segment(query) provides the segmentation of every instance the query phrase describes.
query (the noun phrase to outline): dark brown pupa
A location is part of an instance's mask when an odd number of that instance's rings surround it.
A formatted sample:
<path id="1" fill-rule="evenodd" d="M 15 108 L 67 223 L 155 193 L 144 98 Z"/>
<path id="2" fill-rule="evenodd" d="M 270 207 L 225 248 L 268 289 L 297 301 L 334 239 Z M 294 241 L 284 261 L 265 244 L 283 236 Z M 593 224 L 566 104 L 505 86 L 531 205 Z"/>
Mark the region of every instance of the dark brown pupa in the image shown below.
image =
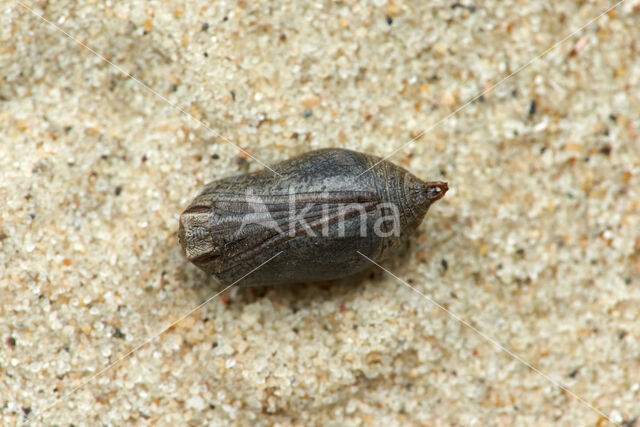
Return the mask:
<path id="1" fill-rule="evenodd" d="M 362 254 L 378 262 L 392 253 L 421 223 L 430 205 L 444 196 L 449 187 L 443 182 L 424 182 L 404 169 L 380 158 L 349 150 L 332 148 L 309 152 L 277 164 L 272 168 L 277 174 L 267 170 L 221 179 L 206 185 L 201 193 L 193 200 L 180 217 L 179 240 L 187 258 L 201 269 L 213 275 L 224 284 L 259 285 L 322 281 L 345 277 L 370 267 L 371 263 Z"/>

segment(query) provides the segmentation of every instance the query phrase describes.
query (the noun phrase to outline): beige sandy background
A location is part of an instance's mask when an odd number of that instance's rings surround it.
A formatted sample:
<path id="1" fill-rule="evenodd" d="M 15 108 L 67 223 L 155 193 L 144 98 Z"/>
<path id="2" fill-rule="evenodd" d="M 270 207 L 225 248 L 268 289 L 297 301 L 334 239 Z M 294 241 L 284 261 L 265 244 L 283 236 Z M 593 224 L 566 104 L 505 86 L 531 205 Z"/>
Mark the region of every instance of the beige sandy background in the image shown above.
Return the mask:
<path id="1" fill-rule="evenodd" d="M 2 0 L 0 18 L 0 424 L 66 425 L 606 425 L 608 420 L 632 426 L 640 413 L 640 1 L 628 0 L 439 125 L 443 118 L 615 4 L 611 1 L 327 1 L 307 2 L 287 1 L 29 1 L 24 4 L 117 66 L 110 65 L 13 0 Z M 263 168 L 257 160 L 269 164 L 316 148 L 339 146 L 384 156 L 425 130 L 426 134 L 391 158 L 423 179 L 445 179 L 453 189 L 432 209 L 405 253 L 385 267 L 541 371 L 541 376 L 380 269 L 326 285 L 235 290 L 216 298 L 99 376 L 86 381 L 222 289 L 183 258 L 176 237 L 179 213 L 208 180 Z"/>

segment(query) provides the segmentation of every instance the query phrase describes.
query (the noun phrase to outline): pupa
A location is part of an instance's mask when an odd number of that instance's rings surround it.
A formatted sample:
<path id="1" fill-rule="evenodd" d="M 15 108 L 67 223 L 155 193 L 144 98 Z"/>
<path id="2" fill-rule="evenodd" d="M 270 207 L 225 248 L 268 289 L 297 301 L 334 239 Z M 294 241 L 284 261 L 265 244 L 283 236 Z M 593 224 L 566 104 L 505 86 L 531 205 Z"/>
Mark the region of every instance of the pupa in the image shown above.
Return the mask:
<path id="1" fill-rule="evenodd" d="M 178 236 L 185 255 L 191 262 L 223 283 L 253 286 L 324 281 L 342 278 L 369 268 L 372 264 L 362 254 L 377 262 L 387 259 L 420 225 L 431 204 L 442 198 L 448 190 L 447 182 L 423 181 L 399 166 L 375 156 L 340 148 L 330 148 L 308 152 L 277 164 L 269 169 L 221 179 L 208 184 L 180 215 Z"/>

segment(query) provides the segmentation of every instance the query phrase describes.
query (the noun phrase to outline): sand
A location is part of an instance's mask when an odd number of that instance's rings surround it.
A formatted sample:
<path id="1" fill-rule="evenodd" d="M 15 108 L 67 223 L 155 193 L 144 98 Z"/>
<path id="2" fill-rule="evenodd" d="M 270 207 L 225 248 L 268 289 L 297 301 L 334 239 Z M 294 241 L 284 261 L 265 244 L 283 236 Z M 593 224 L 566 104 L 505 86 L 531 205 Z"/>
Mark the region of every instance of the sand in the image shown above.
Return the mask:
<path id="1" fill-rule="evenodd" d="M 640 409 L 640 1 L 628 0 L 533 62 L 528 63 L 613 5 L 613 1 L 502 2 L 346 1 L 40 2 L 3 0 L 0 19 L 0 423 L 4 425 L 233 425 L 578 425 L 635 424 Z M 303 152 L 324 147 L 343 147 L 378 155 L 394 154 L 390 159 L 424 179 L 447 181 L 452 189 L 431 210 L 407 249 L 385 267 L 397 278 L 378 268 L 330 284 L 238 289 L 216 296 L 222 287 L 183 258 L 177 239 L 179 213 L 209 180 L 255 170 Z"/>

